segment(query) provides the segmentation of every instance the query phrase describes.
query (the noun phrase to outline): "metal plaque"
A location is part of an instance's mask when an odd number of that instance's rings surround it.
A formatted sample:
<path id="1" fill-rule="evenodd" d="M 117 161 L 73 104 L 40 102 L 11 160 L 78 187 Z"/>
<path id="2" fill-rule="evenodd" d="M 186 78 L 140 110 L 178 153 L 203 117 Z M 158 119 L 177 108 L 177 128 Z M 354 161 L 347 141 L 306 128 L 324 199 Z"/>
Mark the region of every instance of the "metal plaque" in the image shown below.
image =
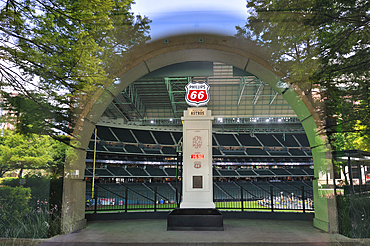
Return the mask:
<path id="1" fill-rule="evenodd" d="M 203 179 L 202 180 L 203 176 L 193 176 L 193 189 L 198 189 L 198 188 L 202 189 L 203 187 L 203 181 L 202 183 Z"/>

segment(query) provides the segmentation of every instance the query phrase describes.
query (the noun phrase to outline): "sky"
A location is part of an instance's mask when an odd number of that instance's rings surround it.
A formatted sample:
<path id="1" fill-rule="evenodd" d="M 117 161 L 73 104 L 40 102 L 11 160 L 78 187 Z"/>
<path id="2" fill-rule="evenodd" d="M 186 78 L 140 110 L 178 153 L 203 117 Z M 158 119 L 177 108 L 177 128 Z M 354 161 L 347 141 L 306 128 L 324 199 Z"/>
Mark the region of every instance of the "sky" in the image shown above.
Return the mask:
<path id="1" fill-rule="evenodd" d="M 223 0 L 136 0 L 134 5 L 132 5 L 132 12 L 145 16 L 152 20 L 150 34 L 153 40 L 181 34 L 192 33 L 204 33 L 228 35 L 233 35 L 236 33 L 235 26 L 239 25 L 242 26 L 245 24 L 247 16 L 246 0 L 231 0 L 227 1 Z"/>

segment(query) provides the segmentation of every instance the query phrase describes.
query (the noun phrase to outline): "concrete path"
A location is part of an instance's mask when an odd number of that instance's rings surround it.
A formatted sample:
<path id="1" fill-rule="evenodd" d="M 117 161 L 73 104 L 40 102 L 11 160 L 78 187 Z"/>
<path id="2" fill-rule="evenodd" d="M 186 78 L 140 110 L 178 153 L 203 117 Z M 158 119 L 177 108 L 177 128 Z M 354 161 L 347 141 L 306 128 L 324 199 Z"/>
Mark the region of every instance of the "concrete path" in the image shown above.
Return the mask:
<path id="1" fill-rule="evenodd" d="M 315 245 L 370 245 L 370 239 L 350 239 L 340 235 L 335 235 L 326 233 L 313 227 L 311 221 L 269 220 L 235 219 L 224 219 L 224 231 L 167 231 L 167 220 L 139 220 L 101 221 L 89 222 L 86 229 L 70 234 L 58 236 L 50 239 L 39 245 L 42 246 L 69 246 L 76 245 L 80 246 L 111 245 L 143 245 L 147 246 L 152 245 L 187 245 L 208 246 L 213 245 L 217 246 L 234 245 L 272 245 L 276 246 L 281 245 L 298 245 L 302 246 Z"/>

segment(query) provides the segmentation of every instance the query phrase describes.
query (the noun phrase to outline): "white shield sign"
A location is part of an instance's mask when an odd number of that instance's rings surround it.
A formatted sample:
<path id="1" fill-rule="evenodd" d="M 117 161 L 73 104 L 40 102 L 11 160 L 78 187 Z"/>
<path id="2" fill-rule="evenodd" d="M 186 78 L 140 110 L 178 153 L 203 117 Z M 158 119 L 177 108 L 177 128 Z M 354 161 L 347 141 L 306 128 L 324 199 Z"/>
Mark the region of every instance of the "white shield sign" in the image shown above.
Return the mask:
<path id="1" fill-rule="evenodd" d="M 208 103 L 209 99 L 209 89 L 210 87 L 206 82 L 196 83 L 191 82 L 186 85 L 185 90 L 186 88 L 186 94 L 185 98 L 188 105 L 191 106 L 197 106 L 197 107 L 206 105 Z"/>

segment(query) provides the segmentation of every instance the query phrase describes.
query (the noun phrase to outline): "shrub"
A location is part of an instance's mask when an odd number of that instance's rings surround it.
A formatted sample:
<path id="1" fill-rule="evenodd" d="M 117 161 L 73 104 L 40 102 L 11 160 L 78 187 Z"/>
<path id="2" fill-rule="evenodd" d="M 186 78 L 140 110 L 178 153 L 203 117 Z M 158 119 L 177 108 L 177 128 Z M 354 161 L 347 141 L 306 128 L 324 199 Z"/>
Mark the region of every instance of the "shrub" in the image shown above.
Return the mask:
<path id="1" fill-rule="evenodd" d="M 33 208 L 37 209 L 40 205 L 44 203 L 48 203 L 50 194 L 50 179 L 49 177 L 45 177 L 34 175 L 26 175 L 25 177 L 26 181 L 25 185 L 22 186 L 32 189 L 31 190 L 31 197 L 29 201 L 29 205 Z M 15 187 L 19 186 L 19 179 L 17 178 L 15 179 L 9 179 L 3 180 L 2 184 L 8 186 Z"/>
<path id="2" fill-rule="evenodd" d="M 340 233 L 348 237 L 355 238 L 370 238 L 370 199 L 369 195 L 339 195 L 337 200 L 338 208 L 338 215 L 339 229 Z"/>
<path id="3" fill-rule="evenodd" d="M 34 175 L 32 176 L 26 176 L 26 188 L 18 186 L 19 182 L 18 178 L 14 179 L 4 179 L 2 185 L 7 184 L 11 186 L 0 187 L 0 211 L 0 237 L 27 238 L 43 238 L 55 236 L 61 233 L 61 214 L 63 178 L 55 179 L 51 179 L 48 177 L 39 177 Z M 13 206 L 14 203 L 18 206 Z"/>
<path id="4" fill-rule="evenodd" d="M 31 192 L 30 188 L 2 186 L 0 189 L 0 209 L 4 212 L 0 212 L 0 217 L 2 221 L 6 221 L 13 222 L 21 218 L 21 216 L 30 212 L 30 207 L 28 203 L 31 197 Z"/>

